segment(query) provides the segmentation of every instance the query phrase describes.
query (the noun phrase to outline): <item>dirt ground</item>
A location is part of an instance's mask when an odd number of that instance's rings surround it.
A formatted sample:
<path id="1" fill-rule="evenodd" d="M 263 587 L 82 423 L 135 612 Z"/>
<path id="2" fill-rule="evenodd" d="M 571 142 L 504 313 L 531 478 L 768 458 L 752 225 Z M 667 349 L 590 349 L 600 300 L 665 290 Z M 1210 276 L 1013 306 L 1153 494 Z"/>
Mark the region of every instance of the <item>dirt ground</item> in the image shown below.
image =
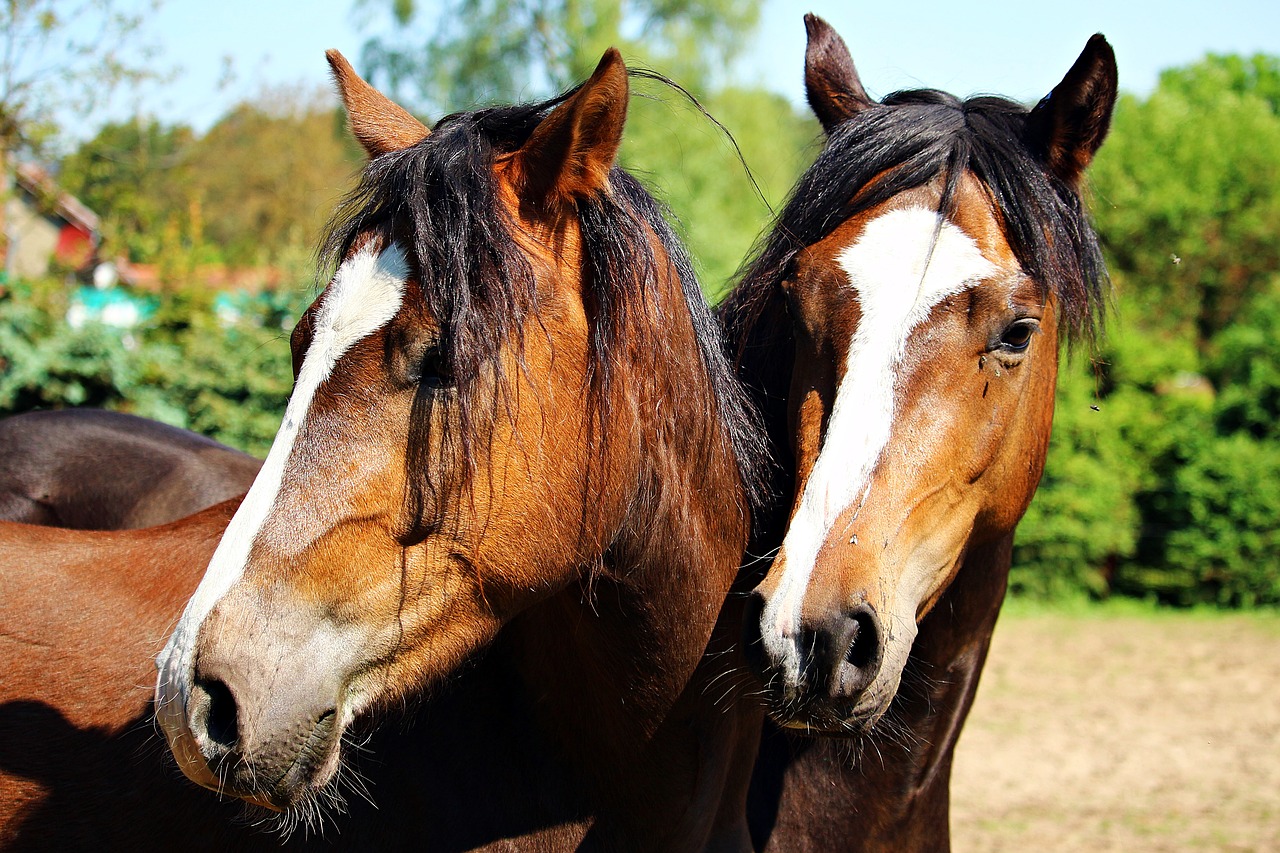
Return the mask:
<path id="1" fill-rule="evenodd" d="M 1280 851 L 1280 618 L 1274 615 L 1223 615 L 1208 613 L 1033 612 L 1015 607 L 1002 616 L 974 708 L 959 743 L 952 782 L 952 829 L 954 851 Z"/>

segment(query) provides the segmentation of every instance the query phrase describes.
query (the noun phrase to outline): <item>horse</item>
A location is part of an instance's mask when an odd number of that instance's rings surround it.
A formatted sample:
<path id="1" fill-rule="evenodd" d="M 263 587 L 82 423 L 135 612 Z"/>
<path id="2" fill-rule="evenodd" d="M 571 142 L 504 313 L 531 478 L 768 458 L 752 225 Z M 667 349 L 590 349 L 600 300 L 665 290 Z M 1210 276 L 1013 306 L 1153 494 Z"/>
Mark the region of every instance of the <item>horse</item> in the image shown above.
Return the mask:
<path id="1" fill-rule="evenodd" d="M 12 852 L 98 849 L 151 850 L 177 837 L 192 851 L 278 851 L 277 838 L 243 825 L 238 805 L 217 801 L 185 781 L 165 758 L 151 719 L 149 682 L 154 680 L 154 653 L 198 581 L 237 504 L 236 498 L 167 526 L 114 532 L 90 531 L 0 522 L 0 849 Z"/>
<path id="2" fill-rule="evenodd" d="M 778 465 L 773 489 L 795 497 L 763 519 L 751 553 L 776 553 L 752 594 L 743 635 L 749 661 L 762 682 L 772 724 L 763 739 L 750 799 L 752 838 L 764 850 L 948 850 L 949 780 L 953 751 L 976 689 L 1007 582 L 1014 530 L 1039 483 L 1050 435 L 1060 339 L 1089 340 L 1105 310 L 1107 274 L 1080 197 L 1081 176 L 1106 135 L 1116 97 L 1115 55 L 1101 34 L 1093 36 L 1059 85 L 1032 109 L 994 96 L 964 100 L 933 90 L 901 91 L 876 102 L 865 93 L 845 43 L 824 20 L 807 16 L 806 95 L 826 134 L 825 148 L 795 188 L 774 229 L 721 310 L 743 379 L 764 415 Z"/>
<path id="3" fill-rule="evenodd" d="M 355 136 L 371 158 L 358 187 L 339 211 L 323 252 L 334 275 L 292 333 L 295 383 L 278 436 L 156 664 L 155 716 L 183 773 L 201 785 L 297 820 L 311 816 L 340 785 L 354 733 L 416 704 L 411 791 L 420 844 L 430 849 L 749 850 L 743 810 L 760 715 L 714 690 L 741 631 L 736 607 L 723 608 L 746 544 L 762 440 L 683 251 L 653 197 L 614 163 L 626 115 L 628 72 L 612 49 L 582 86 L 544 103 L 454 114 L 429 129 L 358 77 L 339 53 L 328 57 Z"/>
<path id="4" fill-rule="evenodd" d="M 0 419 L 0 520 L 91 530 L 117 530 L 147 527 L 173 521 L 247 492 L 262 463 L 253 457 L 198 434 L 130 414 L 94 409 L 68 409 L 30 412 Z"/>

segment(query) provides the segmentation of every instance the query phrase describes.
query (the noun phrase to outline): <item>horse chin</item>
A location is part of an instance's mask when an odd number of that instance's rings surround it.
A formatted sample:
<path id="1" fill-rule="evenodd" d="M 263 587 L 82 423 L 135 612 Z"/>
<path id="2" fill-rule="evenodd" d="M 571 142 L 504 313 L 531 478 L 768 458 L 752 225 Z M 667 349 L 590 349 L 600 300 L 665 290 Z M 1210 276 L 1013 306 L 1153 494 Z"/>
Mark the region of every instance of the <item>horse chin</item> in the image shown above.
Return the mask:
<path id="1" fill-rule="evenodd" d="M 852 702 L 834 702 L 811 703 L 791 712 L 772 711 L 771 715 L 778 727 L 812 736 L 859 737 L 870 734 L 889 709 L 895 692 L 891 691 L 883 698 L 874 698 L 863 695 Z"/>
<path id="2" fill-rule="evenodd" d="M 268 799 L 256 797 L 242 797 L 245 807 L 242 822 L 278 835 L 282 842 L 287 841 L 298 829 L 303 829 L 308 836 L 323 836 L 328 824 L 336 822 L 336 818 L 347 811 L 346 798 L 340 790 L 337 780 L 342 777 L 336 777 L 324 786 L 311 791 L 303 798 L 284 808 Z M 368 797 L 359 784 L 351 786 L 352 792 Z"/>

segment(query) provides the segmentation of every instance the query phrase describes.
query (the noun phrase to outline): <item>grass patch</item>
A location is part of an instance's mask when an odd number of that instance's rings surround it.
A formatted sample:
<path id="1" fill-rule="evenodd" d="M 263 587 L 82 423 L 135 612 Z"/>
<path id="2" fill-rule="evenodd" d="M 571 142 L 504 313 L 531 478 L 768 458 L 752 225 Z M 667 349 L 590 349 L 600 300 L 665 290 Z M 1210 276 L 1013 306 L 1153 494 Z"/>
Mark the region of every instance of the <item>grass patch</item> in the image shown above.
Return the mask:
<path id="1" fill-rule="evenodd" d="M 1002 608 L 1001 619 L 1023 619 L 1053 616 L 1108 619 L 1112 618 L 1191 619 L 1219 620 L 1224 619 L 1245 619 L 1280 633 L 1280 607 L 1267 607 L 1248 609 L 1226 609 L 1208 605 L 1198 605 L 1187 608 L 1176 608 L 1161 604 L 1152 599 L 1114 597 L 1100 601 L 1081 596 L 1047 600 L 1023 596 L 1008 596 Z"/>

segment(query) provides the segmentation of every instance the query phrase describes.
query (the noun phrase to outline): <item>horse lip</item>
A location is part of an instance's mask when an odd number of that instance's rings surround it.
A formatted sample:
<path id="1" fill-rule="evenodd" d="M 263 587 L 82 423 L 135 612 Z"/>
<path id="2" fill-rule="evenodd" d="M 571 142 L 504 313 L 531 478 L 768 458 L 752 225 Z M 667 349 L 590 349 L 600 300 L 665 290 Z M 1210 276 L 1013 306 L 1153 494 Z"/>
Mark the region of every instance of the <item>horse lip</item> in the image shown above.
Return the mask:
<path id="1" fill-rule="evenodd" d="M 831 736 L 853 736 L 870 732 L 887 712 L 893 697 L 886 701 L 868 701 L 865 690 L 852 705 L 847 701 L 835 703 L 814 699 L 797 703 L 789 696 L 787 701 L 771 703 L 768 713 L 775 724 L 782 728 L 812 735 Z"/>
<path id="2" fill-rule="evenodd" d="M 255 794 L 247 794 L 240 797 L 250 804 L 264 808 L 275 813 L 284 813 L 288 808 L 277 805 L 273 800 L 266 796 Z"/>
<path id="3" fill-rule="evenodd" d="M 265 793 L 241 797 L 251 802 L 264 805 L 259 799 L 270 799 L 267 807 L 277 811 L 284 811 L 305 797 L 309 790 L 323 786 L 333 774 L 335 744 L 340 748 L 341 731 L 337 723 L 338 716 L 335 709 L 322 715 L 286 769 L 267 789 Z M 315 784 L 319 774 L 327 777 L 319 784 Z"/>

